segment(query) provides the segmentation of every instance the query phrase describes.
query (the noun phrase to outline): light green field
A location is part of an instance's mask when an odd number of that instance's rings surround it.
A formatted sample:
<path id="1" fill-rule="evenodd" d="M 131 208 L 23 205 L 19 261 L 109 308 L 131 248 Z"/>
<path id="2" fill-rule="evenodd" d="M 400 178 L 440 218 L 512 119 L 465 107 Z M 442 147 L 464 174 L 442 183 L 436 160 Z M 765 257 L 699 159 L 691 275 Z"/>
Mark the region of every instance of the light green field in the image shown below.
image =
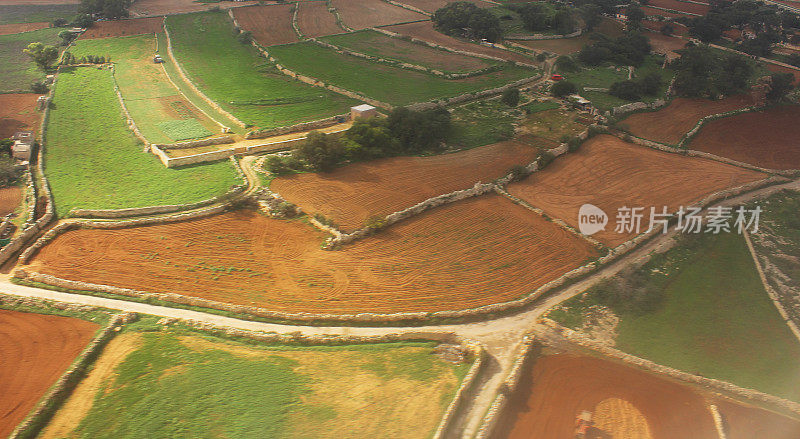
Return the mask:
<path id="1" fill-rule="evenodd" d="M 188 75 L 205 94 L 235 116 L 246 123 L 263 128 L 268 128 L 319 119 L 347 112 L 350 106 L 359 104 L 358 102 L 318 87 L 314 87 L 292 79 L 280 73 L 252 46 L 239 43 L 233 35 L 233 24 L 225 12 L 206 12 L 201 13 L 167 16 L 166 21 L 176 58 Z"/>
<path id="2" fill-rule="evenodd" d="M 166 169 L 154 155 L 143 153 L 142 147 L 126 126 L 109 70 L 88 67 L 63 69 L 59 75 L 46 133 L 45 168 L 55 200 L 57 214 L 63 217 L 73 208 L 104 209 L 139 207 L 154 205 L 187 203 L 203 200 L 225 192 L 233 185 L 240 183 L 229 161 L 194 166 L 178 169 Z"/>
<path id="3" fill-rule="evenodd" d="M 161 65 L 151 62 L 157 47 L 154 35 L 141 35 L 125 37 L 77 40 L 69 51 L 77 57 L 89 55 L 103 56 L 111 59 L 115 66 L 115 77 L 128 109 L 142 134 L 152 143 L 173 143 L 177 141 L 207 137 L 220 131 L 219 126 L 183 99 L 176 88 L 170 83 Z"/>
<path id="4" fill-rule="evenodd" d="M 270 52 L 281 64 L 294 71 L 349 90 L 361 93 L 374 99 L 394 105 L 404 105 L 444 98 L 501 86 L 526 77 L 535 76 L 539 73 L 533 70 L 509 65 L 502 70 L 459 80 L 449 80 L 433 75 L 372 62 L 363 59 L 341 54 L 309 42 L 291 44 L 270 47 Z"/>
<path id="5" fill-rule="evenodd" d="M 41 42 L 47 45 L 57 45 L 62 41 L 56 36 L 61 29 L 55 28 L 49 28 L 40 30 L 8 35 L 0 35 L 0 79 L 0 92 L 4 93 L 11 92 L 31 92 L 30 87 L 32 83 L 43 79 L 45 75 L 28 56 L 21 51 L 33 42 Z"/>
<path id="6" fill-rule="evenodd" d="M 522 110 L 509 107 L 498 99 L 473 102 L 452 108 L 453 134 L 448 141 L 448 145 L 464 148 L 470 148 L 489 144 L 512 138 L 514 134 L 514 122 L 524 114 Z"/>
<path id="7" fill-rule="evenodd" d="M 108 345 L 106 352 L 126 352 L 111 374 L 97 375 L 101 382 L 94 394 L 84 394 L 77 388 L 76 399 L 95 399 L 91 409 L 82 419 L 69 419 L 75 427 L 70 437 L 93 438 L 148 438 L 152 437 L 233 438 L 339 438 L 343 437 L 384 438 L 427 438 L 432 434 L 469 366 L 448 363 L 433 354 L 434 343 L 411 342 L 361 345 L 305 347 L 235 341 L 214 337 L 196 331 L 173 329 L 167 331 L 145 332 L 128 329 Z M 108 357 L 100 356 L 98 363 L 107 363 Z"/>
<path id="8" fill-rule="evenodd" d="M 619 316 L 617 347 L 625 352 L 685 371 L 727 381 L 800 402 L 800 345 L 782 319 L 764 289 L 742 236 L 735 233 L 710 234 L 686 241 L 663 255 L 656 256 L 641 269 L 648 279 L 665 298 L 655 311 L 642 313 L 614 310 Z M 576 328 L 582 324 L 582 311 L 599 301 L 591 290 L 585 297 L 579 296 L 565 303 L 563 308 L 551 312 L 548 316 Z"/>

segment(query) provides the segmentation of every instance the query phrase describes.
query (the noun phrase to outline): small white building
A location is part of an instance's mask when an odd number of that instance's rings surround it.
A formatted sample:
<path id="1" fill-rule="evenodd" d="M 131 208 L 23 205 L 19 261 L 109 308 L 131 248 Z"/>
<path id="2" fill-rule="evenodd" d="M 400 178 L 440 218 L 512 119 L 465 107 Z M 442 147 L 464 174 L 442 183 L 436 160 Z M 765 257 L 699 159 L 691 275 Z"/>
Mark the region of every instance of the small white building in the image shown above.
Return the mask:
<path id="1" fill-rule="evenodd" d="M 375 107 L 368 104 L 362 104 L 357 106 L 351 107 L 350 116 L 352 121 L 358 118 L 367 118 L 376 117 L 378 114 L 377 110 Z"/>
<path id="2" fill-rule="evenodd" d="M 30 161 L 33 150 L 34 142 L 34 137 L 33 132 L 28 131 L 16 132 L 12 137 L 14 143 L 11 148 L 12 150 L 12 156 L 16 159 L 26 161 Z"/>

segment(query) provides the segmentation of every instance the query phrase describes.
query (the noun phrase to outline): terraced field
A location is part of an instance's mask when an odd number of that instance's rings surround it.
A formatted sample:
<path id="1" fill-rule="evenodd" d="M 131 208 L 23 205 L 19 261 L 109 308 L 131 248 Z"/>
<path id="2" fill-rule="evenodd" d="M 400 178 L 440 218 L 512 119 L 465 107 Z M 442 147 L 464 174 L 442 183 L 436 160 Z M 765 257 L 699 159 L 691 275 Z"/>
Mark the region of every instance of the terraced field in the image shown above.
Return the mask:
<path id="1" fill-rule="evenodd" d="M 264 46 L 269 46 L 277 44 L 283 44 L 297 42 L 298 38 L 291 24 L 293 4 L 284 4 L 282 5 L 260 6 L 252 6 L 233 9 L 233 13 L 242 30 L 252 32 L 253 36 L 258 43 Z"/>
<path id="2" fill-rule="evenodd" d="M 153 17 L 151 18 L 145 18 L 124 20 L 106 21 L 100 21 L 96 23 L 85 32 L 80 35 L 79 39 L 93 39 L 100 38 L 119 37 L 135 35 L 159 33 L 163 32 L 163 27 L 164 17 Z"/>
<path id="3" fill-rule="evenodd" d="M 311 1 L 307 2 L 298 2 L 298 26 L 302 34 L 308 37 L 317 37 L 345 32 L 336 22 L 336 18 L 328 9 L 326 2 L 320 1 Z"/>
<path id="4" fill-rule="evenodd" d="M 426 15 L 420 14 L 388 3 L 381 0 L 332 0 L 331 4 L 340 14 L 345 25 L 353 29 L 363 29 L 371 27 L 429 19 Z"/>

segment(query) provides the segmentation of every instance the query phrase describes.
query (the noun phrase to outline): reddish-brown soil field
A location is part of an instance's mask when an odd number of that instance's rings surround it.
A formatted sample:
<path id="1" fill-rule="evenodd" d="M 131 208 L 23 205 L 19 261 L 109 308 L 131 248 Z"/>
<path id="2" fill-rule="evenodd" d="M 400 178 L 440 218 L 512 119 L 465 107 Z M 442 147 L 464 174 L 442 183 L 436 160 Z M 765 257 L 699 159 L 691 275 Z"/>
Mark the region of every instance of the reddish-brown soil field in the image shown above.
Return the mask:
<path id="1" fill-rule="evenodd" d="M 659 9 L 649 7 L 645 6 L 640 7 L 647 16 L 661 16 L 669 18 L 689 17 L 693 17 L 692 15 L 680 13 L 666 11 Z"/>
<path id="2" fill-rule="evenodd" d="M 36 22 L 34 23 L 4 24 L 0 24 L 0 35 L 5 35 L 36 30 L 47 28 L 50 26 L 50 22 Z"/>
<path id="3" fill-rule="evenodd" d="M 310 214 L 320 213 L 331 219 L 343 230 L 352 231 L 362 227 L 367 219 L 375 215 L 383 216 L 404 209 L 431 197 L 471 187 L 478 182 L 488 182 L 503 175 L 514 165 L 524 165 L 533 161 L 538 153 L 537 149 L 518 142 L 509 141 L 457 153 L 426 157 L 405 157 L 384 159 L 350 165 L 328 173 L 308 173 L 282 177 L 272 180 L 271 189 Z"/>
<path id="4" fill-rule="evenodd" d="M 716 120 L 705 124 L 689 144 L 689 148 L 712 153 L 739 161 L 770 169 L 800 169 L 800 106 L 781 106 L 762 111 L 742 114 Z"/>
<path id="5" fill-rule="evenodd" d="M 432 13 L 454 1 L 452 0 L 403 0 L 399 2 L 427 12 Z M 491 4 L 480 0 L 466 0 L 482 8 L 486 8 L 495 6 Z"/>
<path id="6" fill-rule="evenodd" d="M 137 0 L 131 4 L 130 11 L 133 16 L 156 16 L 170 14 L 175 14 L 193 12 L 206 11 L 214 7 L 218 7 L 225 9 L 253 5 L 259 4 L 257 1 L 246 1 L 242 2 L 228 1 L 221 1 L 213 4 L 196 2 L 195 0 Z"/>
<path id="7" fill-rule="evenodd" d="M 22 194 L 22 189 L 18 186 L 12 186 L 0 188 L 0 217 L 3 217 L 15 211 L 20 205 Z"/>
<path id="8" fill-rule="evenodd" d="M 96 23 L 78 38 L 82 39 L 93 39 L 157 33 L 163 32 L 163 17 L 152 17 L 150 18 L 142 18 L 122 20 L 96 22 Z"/>
<path id="9" fill-rule="evenodd" d="M 640 232 L 645 232 L 649 225 L 650 208 L 654 206 L 659 213 L 666 205 L 669 212 L 674 212 L 681 206 L 688 206 L 713 192 L 766 178 L 764 174 L 705 159 L 695 158 L 659 151 L 627 143 L 616 137 L 608 135 L 599 135 L 583 144 L 579 151 L 557 159 L 545 169 L 520 182 L 509 185 L 509 192 L 544 210 L 548 215 L 562 219 L 577 229 L 579 208 L 587 202 L 599 207 L 610 217 L 606 229 L 592 236 L 608 246 L 616 246 L 632 238 L 636 233 L 619 233 L 615 231 L 617 211 L 621 206 L 645 208 Z"/>
<path id="10" fill-rule="evenodd" d="M 562 55 L 574 53 L 579 51 L 585 46 L 593 42 L 589 34 L 585 34 L 578 37 L 547 40 L 520 40 L 515 42 L 539 51 L 545 51 Z M 610 19 L 604 19 L 593 31 L 613 37 L 617 37 L 623 34 L 622 24 Z"/>
<path id="11" fill-rule="evenodd" d="M 750 97 L 745 95 L 726 98 L 722 100 L 693 99 L 681 98 L 674 99 L 671 103 L 657 111 L 651 112 L 636 113 L 622 120 L 621 124 L 626 125 L 633 135 L 643 138 L 667 144 L 677 144 L 683 136 L 695 126 L 700 119 L 706 116 L 747 107 L 752 104 Z"/>
<path id="12" fill-rule="evenodd" d="M 541 357 L 525 372 L 516 392 L 512 396 L 496 438 L 515 439 L 574 439 L 575 418 L 584 410 L 594 412 L 598 404 L 610 398 L 622 399 L 633 405 L 645 418 L 653 439 L 708 439 L 717 437 L 713 420 L 703 397 L 689 388 L 630 367 L 594 357 L 559 354 Z M 593 428 L 587 438 L 597 439 L 611 437 Z"/>
<path id="13" fill-rule="evenodd" d="M 320 1 L 298 2 L 297 4 L 299 8 L 298 13 L 298 26 L 300 30 L 305 36 L 312 37 L 317 37 L 335 34 L 344 32 L 337 23 L 334 15 L 329 11 L 325 2 Z"/>
<path id="14" fill-rule="evenodd" d="M 335 252 L 320 249 L 323 234 L 304 222 L 270 219 L 256 213 L 241 211 L 184 223 L 117 230 L 75 230 L 62 235 L 40 251 L 33 263 L 34 269 L 65 278 L 156 292 L 168 292 L 283 311 L 347 313 L 368 312 L 431 311 L 468 308 L 510 300 L 528 293 L 598 255 L 593 245 L 499 195 L 488 195 L 442 206 L 396 224 L 374 236 L 352 243 Z"/>
<path id="15" fill-rule="evenodd" d="M 800 70 L 794 69 L 773 64 L 769 63 L 765 63 L 766 68 L 771 72 L 776 73 L 790 73 L 794 75 L 795 79 L 794 84 L 796 86 L 800 84 Z"/>
<path id="16" fill-rule="evenodd" d="M 704 5 L 676 0 L 651 0 L 649 5 L 683 12 L 701 15 L 707 14 L 710 9 L 710 5 Z"/>
<path id="17" fill-rule="evenodd" d="M 299 41 L 298 37 L 294 31 L 291 23 L 292 17 L 292 4 L 284 4 L 282 5 L 260 6 L 252 6 L 233 9 L 233 13 L 242 29 L 253 33 L 253 36 L 257 42 L 264 46 L 293 43 Z"/>
<path id="18" fill-rule="evenodd" d="M 395 6 L 381 0 L 332 0 L 332 4 L 338 11 L 345 25 L 353 29 L 361 29 L 419 20 L 427 20 L 428 16 Z"/>
<path id="19" fill-rule="evenodd" d="M 675 53 L 676 50 L 683 49 L 688 41 L 677 37 L 664 35 L 659 32 L 654 32 L 648 31 L 643 33 L 649 40 L 654 52 L 666 55 L 670 61 L 675 58 L 679 57 L 679 54 Z"/>
<path id="20" fill-rule="evenodd" d="M 92 338 L 98 327 L 95 323 L 73 318 L 12 311 L 0 309 L 0 437 L 6 437 L 25 417 L 47 390 L 62 374 Z"/>
<path id="21" fill-rule="evenodd" d="M 433 28 L 433 23 L 429 21 L 418 22 L 384 27 L 386 30 L 440 45 L 448 48 L 491 56 L 506 60 L 519 62 L 532 63 L 532 59 L 526 57 L 517 53 L 497 48 L 484 46 L 462 40 L 440 33 Z"/>
<path id="22" fill-rule="evenodd" d="M 0 94 L 0 139 L 9 138 L 17 131 L 26 130 L 37 132 L 41 114 L 35 111 L 37 98 L 41 95 L 30 93 L 22 94 Z"/>
<path id="23" fill-rule="evenodd" d="M 726 400 L 715 401 L 725 426 L 728 439 L 754 439 L 759 438 L 782 439 L 795 439 L 800 437 L 800 421 L 792 419 L 758 408 L 742 405 Z"/>

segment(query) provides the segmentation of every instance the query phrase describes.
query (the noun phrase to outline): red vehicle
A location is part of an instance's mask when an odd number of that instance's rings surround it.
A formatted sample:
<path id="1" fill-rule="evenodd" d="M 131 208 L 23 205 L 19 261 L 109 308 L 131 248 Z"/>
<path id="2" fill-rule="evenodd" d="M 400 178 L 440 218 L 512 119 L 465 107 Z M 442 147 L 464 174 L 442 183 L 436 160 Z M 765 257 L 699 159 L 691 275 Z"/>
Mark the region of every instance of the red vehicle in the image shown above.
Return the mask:
<path id="1" fill-rule="evenodd" d="M 551 76 L 551 80 L 555 81 L 559 81 L 564 79 L 564 77 L 562 75 L 558 74 L 554 74 Z"/>

